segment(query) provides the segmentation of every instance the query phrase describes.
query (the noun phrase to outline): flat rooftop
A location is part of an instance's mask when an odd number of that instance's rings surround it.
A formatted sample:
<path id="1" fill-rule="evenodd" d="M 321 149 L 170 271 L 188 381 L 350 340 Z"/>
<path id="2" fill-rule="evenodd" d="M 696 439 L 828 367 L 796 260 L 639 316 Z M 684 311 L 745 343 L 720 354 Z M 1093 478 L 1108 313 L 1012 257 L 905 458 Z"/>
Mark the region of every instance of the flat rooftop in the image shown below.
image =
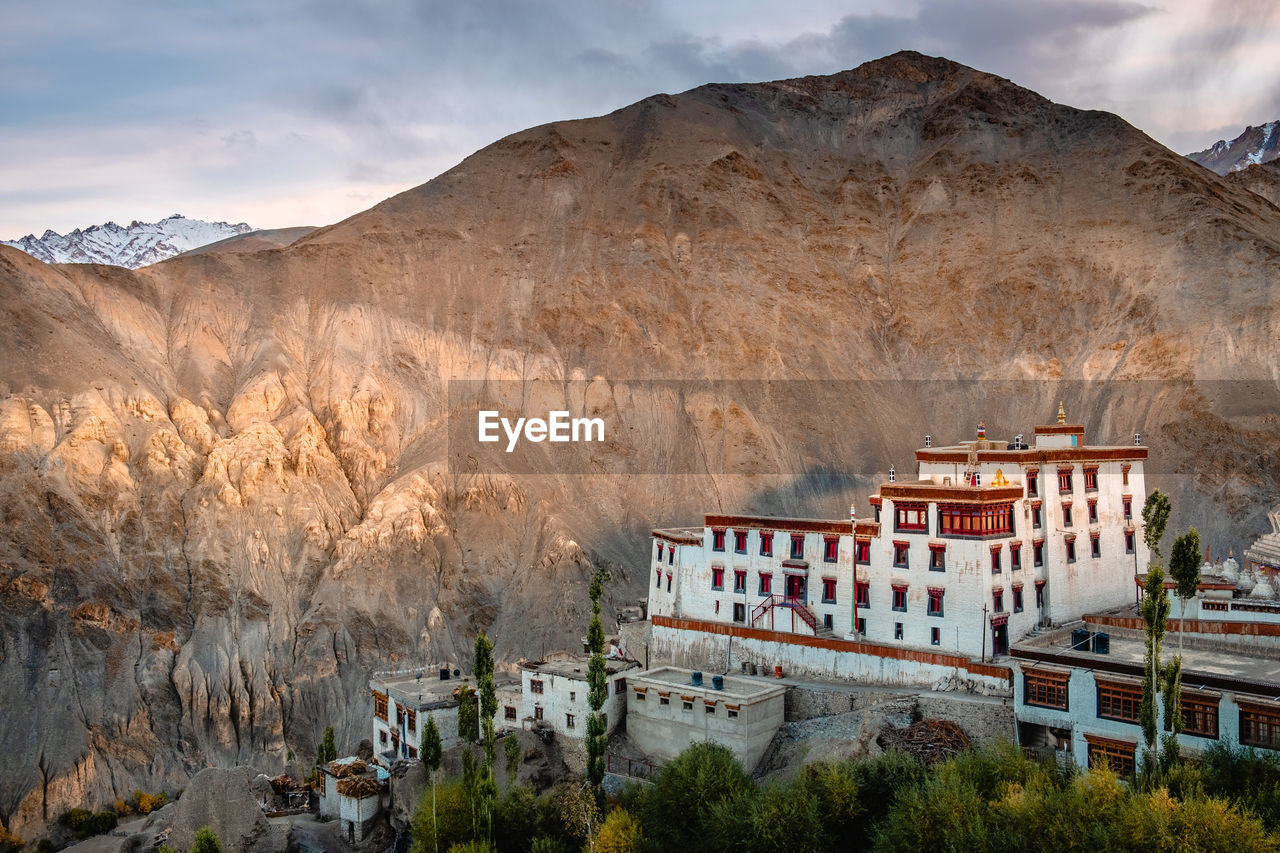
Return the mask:
<path id="1" fill-rule="evenodd" d="M 704 527 L 680 527 L 678 528 L 668 528 L 654 529 L 651 535 L 666 539 L 681 542 L 700 543 L 704 535 Z"/>
<path id="2" fill-rule="evenodd" d="M 640 672 L 630 678 L 633 685 L 639 681 L 657 682 L 659 686 L 668 685 L 675 689 L 685 689 L 750 701 L 764 698 L 776 692 L 785 691 L 786 685 L 780 682 L 773 683 L 730 675 L 723 675 L 724 690 L 714 690 L 712 678 L 717 673 L 703 672 L 703 684 L 695 687 L 691 682 L 692 671 L 668 666 Z"/>
<path id="3" fill-rule="evenodd" d="M 370 678 L 370 684 L 381 688 L 408 702 L 417 702 L 421 705 L 439 702 L 453 702 L 452 692 L 461 685 L 474 685 L 474 681 L 468 674 L 443 680 L 439 678 L 438 669 L 421 670 L 420 676 L 416 671 L 411 671 L 381 676 L 376 674 Z M 495 676 L 495 686 L 500 687 L 519 683 L 512 678 Z"/>
<path id="4" fill-rule="evenodd" d="M 551 676 L 561 676 L 567 678 L 585 681 L 587 677 L 589 656 L 584 655 L 560 660 L 526 662 L 521 667 L 526 670 Z M 605 658 L 606 675 L 612 675 L 631 668 L 638 667 L 636 663 L 619 659 Z"/>
<path id="5" fill-rule="evenodd" d="M 1177 633 L 1166 633 L 1162 648 L 1162 664 L 1180 653 L 1183 663 L 1182 681 L 1185 688 L 1205 687 L 1255 693 L 1280 698 L 1280 657 L 1274 649 L 1232 644 L 1230 648 L 1207 648 L 1189 637 L 1187 645 L 1179 652 Z M 1011 654 L 1015 659 L 1072 665 L 1104 672 L 1110 671 L 1141 677 L 1144 669 L 1145 642 L 1142 638 L 1109 631 L 1109 654 L 1100 654 L 1071 648 L 1071 627 L 1022 640 L 1013 645 Z"/>

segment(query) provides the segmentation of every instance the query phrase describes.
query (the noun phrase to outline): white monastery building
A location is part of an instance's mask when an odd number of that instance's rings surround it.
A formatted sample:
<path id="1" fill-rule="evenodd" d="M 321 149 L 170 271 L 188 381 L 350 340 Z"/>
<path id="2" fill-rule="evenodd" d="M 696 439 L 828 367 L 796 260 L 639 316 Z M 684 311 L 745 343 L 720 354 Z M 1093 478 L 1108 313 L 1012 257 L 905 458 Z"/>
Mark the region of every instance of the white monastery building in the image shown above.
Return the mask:
<path id="1" fill-rule="evenodd" d="M 914 480 L 889 479 L 870 500 L 872 517 L 846 521 L 707 515 L 701 528 L 654 530 L 651 560 L 650 615 L 740 626 L 811 637 L 835 637 L 958 653 L 972 658 L 1007 655 L 1011 643 L 1038 625 L 1061 624 L 1133 599 L 1135 574 L 1144 573 L 1149 557 L 1139 529 L 1146 492 L 1142 467 L 1149 451 L 1135 441 L 1133 445 L 1086 445 L 1084 426 L 1068 423 L 1060 405 L 1056 424 L 1034 427 L 1034 443 L 989 440 L 981 424 L 976 439 L 947 447 L 926 446 L 916 451 L 918 471 Z"/>
<path id="2" fill-rule="evenodd" d="M 568 656 L 564 659 L 524 663 L 521 669 L 521 702 L 523 706 L 522 726 L 528 729 L 549 728 L 564 737 L 585 740 L 587 719 L 590 713 L 588 674 L 589 656 Z M 627 671 L 638 667 L 634 662 L 606 658 L 606 699 L 601 709 L 608 733 L 614 731 L 626 716 Z M 514 727 L 513 708 L 509 705 L 504 708 L 505 724 Z"/>

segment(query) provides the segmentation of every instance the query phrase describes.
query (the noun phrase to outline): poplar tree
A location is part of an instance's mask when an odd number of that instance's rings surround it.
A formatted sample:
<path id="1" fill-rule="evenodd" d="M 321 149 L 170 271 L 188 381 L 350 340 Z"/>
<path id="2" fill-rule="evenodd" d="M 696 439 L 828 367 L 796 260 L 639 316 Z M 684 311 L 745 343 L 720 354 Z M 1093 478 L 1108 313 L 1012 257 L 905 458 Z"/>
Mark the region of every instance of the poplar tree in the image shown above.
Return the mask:
<path id="1" fill-rule="evenodd" d="M 317 763 L 320 765 L 326 764 L 337 758 L 334 730 L 332 726 L 328 726 L 325 730 L 317 755 Z"/>
<path id="2" fill-rule="evenodd" d="M 586 741 L 588 782 L 598 798 L 601 792 L 605 768 L 605 753 L 607 746 L 606 722 L 601 710 L 607 698 L 607 675 L 604 654 L 604 634 L 600 618 L 600 600 L 607 575 L 602 568 L 597 568 L 590 586 L 593 615 L 587 631 L 587 644 L 591 654 L 588 667 L 588 698 L 591 710 L 587 723 Z"/>
<path id="3" fill-rule="evenodd" d="M 436 772 L 442 763 L 442 742 L 433 715 L 429 714 L 421 737 L 420 748 L 421 759 L 428 772 L 432 791 L 432 822 L 433 828 L 437 827 L 436 798 Z M 438 853 L 438 829 L 433 829 L 433 839 L 435 843 L 435 849 Z"/>
<path id="4" fill-rule="evenodd" d="M 492 813 L 497 794 L 495 771 L 496 753 L 494 721 L 497 710 L 496 688 L 494 677 L 493 644 L 482 630 L 475 640 L 473 670 L 476 677 L 479 694 L 479 726 L 481 731 L 485 759 L 483 768 L 479 775 L 477 787 L 485 824 L 486 839 L 492 841 Z"/>
<path id="5" fill-rule="evenodd" d="M 1169 574 L 1176 583 L 1175 592 L 1180 602 L 1180 621 L 1185 618 L 1185 606 L 1187 601 L 1196 595 L 1200 580 L 1200 559 L 1201 545 L 1198 532 L 1193 526 L 1184 534 L 1176 538 L 1172 546 L 1169 564 Z M 1181 648 L 1184 631 L 1179 629 L 1179 647 Z"/>

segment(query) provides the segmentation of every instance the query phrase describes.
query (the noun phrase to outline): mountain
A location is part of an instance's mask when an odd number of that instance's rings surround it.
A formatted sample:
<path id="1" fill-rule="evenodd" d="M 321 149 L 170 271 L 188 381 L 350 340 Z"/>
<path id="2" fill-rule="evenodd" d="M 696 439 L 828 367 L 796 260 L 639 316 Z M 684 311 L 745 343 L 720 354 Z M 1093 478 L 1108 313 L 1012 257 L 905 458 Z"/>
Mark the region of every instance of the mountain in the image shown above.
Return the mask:
<path id="1" fill-rule="evenodd" d="M 1230 141 L 1220 140 L 1208 149 L 1187 155 L 1188 158 L 1210 169 L 1220 175 L 1224 175 L 1275 160 L 1280 154 L 1280 121 L 1272 121 L 1258 127 L 1250 126 L 1239 136 Z"/>
<path id="2" fill-rule="evenodd" d="M 134 269 L 161 261 L 192 249 L 217 241 L 253 232 L 254 228 L 244 223 L 209 222 L 189 219 L 176 213 L 156 223 L 132 222 L 128 227 L 122 227 L 113 222 L 76 229 L 64 236 L 48 229 L 40 238 L 28 235 L 16 241 L 3 241 L 3 245 L 11 246 L 47 263 L 95 263 L 115 265 Z"/>
<path id="3" fill-rule="evenodd" d="M 215 252 L 253 252 L 285 247 L 315 230 L 315 226 L 298 226 L 289 228 L 254 230 L 199 246 L 181 253 L 185 255 Z"/>
<path id="4" fill-rule="evenodd" d="M 942 445 L 973 436 L 978 421 L 1005 438 L 1054 416 L 1060 399 L 1094 443 L 1128 443 L 1137 431 L 1153 452 L 1147 482 L 1172 494 L 1171 533 L 1194 523 L 1215 553 L 1244 549 L 1280 496 L 1280 349 L 1273 273 L 1280 262 L 1280 214 L 1269 202 L 1168 150 L 1114 115 L 1055 104 L 1008 81 L 945 60 L 903 52 L 839 74 L 656 95 L 605 116 L 536 127 L 494 142 L 436 179 L 275 251 L 187 255 L 142 269 L 48 264 L 0 246 L 0 509 L 0 688 L 0 815 L 22 836 L 70 806 L 102 804 L 133 788 L 181 787 L 203 765 L 248 762 L 274 774 L 293 756 L 308 767 L 326 724 L 346 750 L 369 732 L 369 670 L 468 660 L 476 630 L 487 629 L 504 662 L 577 644 L 589 617 L 586 583 L 598 565 L 610 570 L 605 611 L 647 594 L 650 527 L 699 522 L 703 512 L 764 512 L 843 517 L 894 467 L 906 472 L 926 432 Z M 607 440 L 575 450 L 543 443 L 510 455 L 473 443 L 476 401 L 516 416 L 562 409 L 604 418 Z"/>
<path id="5" fill-rule="evenodd" d="M 1231 172 L 1226 175 L 1227 180 L 1252 192 L 1269 201 L 1280 209 L 1280 160 L 1272 160 L 1264 163 L 1253 164 L 1241 170 Z"/>

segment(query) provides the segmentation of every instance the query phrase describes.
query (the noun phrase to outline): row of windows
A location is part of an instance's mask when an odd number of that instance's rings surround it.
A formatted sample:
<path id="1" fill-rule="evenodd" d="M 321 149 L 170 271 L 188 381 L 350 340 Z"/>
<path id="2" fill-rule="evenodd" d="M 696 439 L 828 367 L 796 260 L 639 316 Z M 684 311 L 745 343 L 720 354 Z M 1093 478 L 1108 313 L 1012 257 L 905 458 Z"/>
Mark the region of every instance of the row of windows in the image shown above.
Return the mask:
<path id="1" fill-rule="evenodd" d="M 825 562 L 838 562 L 839 536 L 825 536 L 823 540 L 823 558 Z M 758 531 L 759 555 L 767 557 L 774 557 L 773 550 L 774 531 Z M 789 554 L 790 559 L 805 559 L 805 536 L 801 534 L 791 534 Z M 734 529 L 733 534 L 734 553 L 745 555 L 748 551 L 748 531 Z M 726 540 L 729 532 L 725 529 L 712 529 L 712 551 L 722 552 L 726 551 Z"/>
<path id="2" fill-rule="evenodd" d="M 710 715 L 717 714 L 718 703 L 704 700 L 704 713 Z M 736 719 L 739 715 L 739 707 L 725 705 L 727 719 Z M 693 711 L 694 700 L 681 697 L 682 711 Z M 647 702 L 647 692 L 637 689 L 634 693 L 634 700 L 638 702 Z M 663 694 L 659 694 L 659 705 L 665 706 L 670 705 L 670 696 Z"/>
<path id="3" fill-rule="evenodd" d="M 1142 699 L 1142 687 L 1131 683 L 1096 680 L 1096 714 L 1099 718 L 1139 725 L 1139 715 Z M 1024 704 L 1069 711 L 1068 675 L 1062 673 L 1029 671 L 1024 674 Z M 1216 739 L 1219 735 L 1218 699 L 1184 692 L 1180 703 L 1184 734 Z M 1280 712 L 1252 706 L 1240 706 L 1241 743 L 1280 749 Z"/>

